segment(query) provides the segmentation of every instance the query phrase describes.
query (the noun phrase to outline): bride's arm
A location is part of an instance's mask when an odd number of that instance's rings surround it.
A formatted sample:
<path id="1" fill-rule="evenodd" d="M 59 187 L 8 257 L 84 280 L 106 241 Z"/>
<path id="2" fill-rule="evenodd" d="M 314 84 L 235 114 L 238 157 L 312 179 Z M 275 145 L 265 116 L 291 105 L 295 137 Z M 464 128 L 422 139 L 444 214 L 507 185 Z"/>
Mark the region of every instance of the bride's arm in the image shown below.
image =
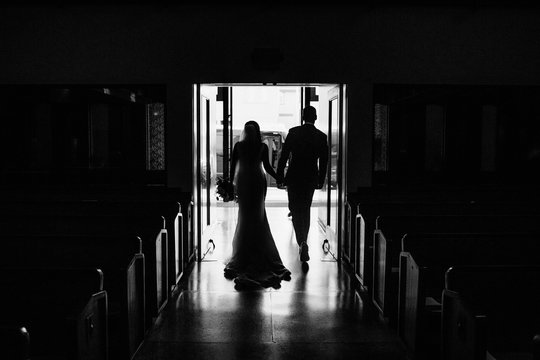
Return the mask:
<path id="1" fill-rule="evenodd" d="M 275 171 L 272 167 L 269 162 L 269 150 L 267 145 L 263 143 L 262 156 L 262 160 L 264 168 L 268 174 L 277 180 L 277 175 Z"/>
<path id="2" fill-rule="evenodd" d="M 230 176 L 229 178 L 231 182 L 234 180 L 235 172 L 236 165 L 238 160 L 238 153 L 237 144 L 239 143 L 236 143 L 233 148 L 231 162 L 230 172 Z"/>

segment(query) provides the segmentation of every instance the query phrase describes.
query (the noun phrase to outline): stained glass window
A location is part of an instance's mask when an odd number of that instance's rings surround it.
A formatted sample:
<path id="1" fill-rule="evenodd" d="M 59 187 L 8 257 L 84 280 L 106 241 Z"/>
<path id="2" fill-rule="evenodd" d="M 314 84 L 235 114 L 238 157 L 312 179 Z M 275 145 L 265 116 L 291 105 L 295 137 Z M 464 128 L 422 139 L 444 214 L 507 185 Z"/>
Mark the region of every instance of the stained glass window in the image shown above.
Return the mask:
<path id="1" fill-rule="evenodd" d="M 388 171 L 387 153 L 388 147 L 388 106 L 381 104 L 375 104 L 374 113 L 374 161 L 374 171 Z"/>
<path id="2" fill-rule="evenodd" d="M 165 107 L 163 103 L 154 103 L 146 105 L 147 115 L 146 113 L 147 125 L 147 153 L 146 166 L 147 170 L 165 170 Z"/>

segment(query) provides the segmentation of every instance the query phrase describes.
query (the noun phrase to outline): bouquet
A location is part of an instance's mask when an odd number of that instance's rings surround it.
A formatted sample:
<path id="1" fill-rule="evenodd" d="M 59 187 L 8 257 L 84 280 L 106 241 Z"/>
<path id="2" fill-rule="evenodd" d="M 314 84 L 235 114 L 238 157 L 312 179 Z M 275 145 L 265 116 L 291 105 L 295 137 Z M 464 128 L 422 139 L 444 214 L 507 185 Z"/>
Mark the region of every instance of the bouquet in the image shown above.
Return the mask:
<path id="1" fill-rule="evenodd" d="M 220 199 L 225 202 L 229 202 L 230 201 L 235 200 L 234 189 L 233 183 L 229 181 L 229 180 L 222 177 L 218 177 L 216 183 L 216 189 L 217 197 L 218 201 Z"/>

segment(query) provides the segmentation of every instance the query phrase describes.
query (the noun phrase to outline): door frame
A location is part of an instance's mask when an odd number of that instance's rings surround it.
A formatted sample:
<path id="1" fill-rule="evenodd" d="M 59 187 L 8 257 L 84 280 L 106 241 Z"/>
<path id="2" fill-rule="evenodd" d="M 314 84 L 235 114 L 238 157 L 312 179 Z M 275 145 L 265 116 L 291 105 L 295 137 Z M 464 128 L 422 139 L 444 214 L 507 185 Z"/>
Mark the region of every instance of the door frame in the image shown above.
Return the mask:
<path id="1" fill-rule="evenodd" d="M 202 189 L 200 185 L 200 161 L 201 151 L 200 147 L 201 143 L 200 139 L 201 103 L 201 86 L 229 87 L 250 86 L 293 86 L 300 87 L 335 86 L 338 92 L 337 96 L 338 100 L 338 133 L 339 138 L 337 186 L 338 190 L 338 208 L 337 249 L 337 260 L 341 262 L 341 255 L 342 237 L 345 232 L 345 202 L 347 190 L 347 122 L 348 124 L 347 111 L 346 84 L 342 83 L 274 83 L 270 84 L 264 83 L 199 83 L 193 84 L 193 119 L 192 128 L 193 132 L 192 145 L 193 162 L 192 175 L 193 182 L 192 187 L 194 203 L 194 241 L 196 245 L 196 257 L 197 261 L 201 261 L 202 230 L 201 217 L 202 213 L 201 198 Z M 231 107 L 231 117 L 232 115 L 232 105 Z"/>

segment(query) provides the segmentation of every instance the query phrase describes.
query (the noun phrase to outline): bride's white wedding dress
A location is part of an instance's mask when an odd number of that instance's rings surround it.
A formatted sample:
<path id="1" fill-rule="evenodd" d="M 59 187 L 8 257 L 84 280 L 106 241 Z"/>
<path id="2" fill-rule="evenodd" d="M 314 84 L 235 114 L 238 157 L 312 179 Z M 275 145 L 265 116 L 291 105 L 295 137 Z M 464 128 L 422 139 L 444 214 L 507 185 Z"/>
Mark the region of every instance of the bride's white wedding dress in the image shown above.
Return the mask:
<path id="1" fill-rule="evenodd" d="M 281 280 L 290 280 L 291 273 L 283 264 L 272 235 L 265 210 L 265 200 L 267 189 L 266 175 L 265 168 L 271 176 L 276 177 L 276 174 L 270 165 L 268 159 L 268 147 L 265 143 L 252 144 L 240 140 L 233 149 L 232 166 L 233 182 L 238 199 L 238 220 L 232 244 L 232 255 L 226 264 L 224 274 L 226 278 L 234 279 L 237 288 L 279 287 Z"/>

